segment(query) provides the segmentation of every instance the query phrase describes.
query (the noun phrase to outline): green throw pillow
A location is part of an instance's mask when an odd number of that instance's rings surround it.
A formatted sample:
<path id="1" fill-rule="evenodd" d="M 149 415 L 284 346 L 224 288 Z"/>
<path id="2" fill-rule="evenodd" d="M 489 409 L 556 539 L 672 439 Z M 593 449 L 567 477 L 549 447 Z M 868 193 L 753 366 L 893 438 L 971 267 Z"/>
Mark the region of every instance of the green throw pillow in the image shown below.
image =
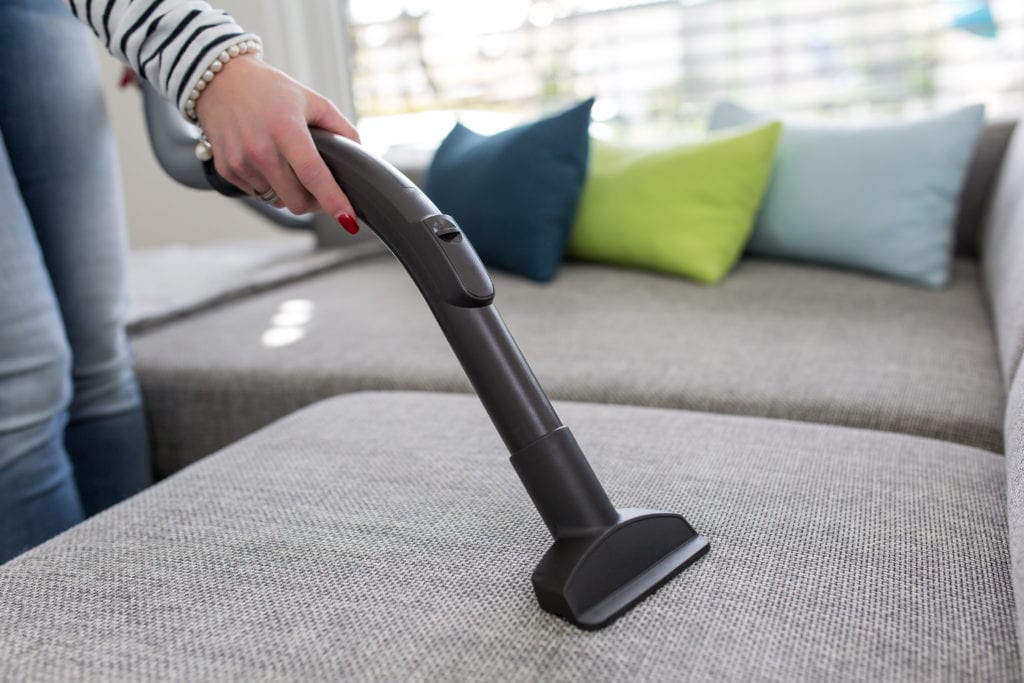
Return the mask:
<path id="1" fill-rule="evenodd" d="M 738 260 L 748 239 L 769 178 L 781 125 L 776 122 L 726 134 L 713 134 L 703 142 L 655 150 L 628 149 L 595 142 L 591 150 L 592 160 L 567 250 L 571 257 L 662 271 L 713 284 L 723 278 Z"/>

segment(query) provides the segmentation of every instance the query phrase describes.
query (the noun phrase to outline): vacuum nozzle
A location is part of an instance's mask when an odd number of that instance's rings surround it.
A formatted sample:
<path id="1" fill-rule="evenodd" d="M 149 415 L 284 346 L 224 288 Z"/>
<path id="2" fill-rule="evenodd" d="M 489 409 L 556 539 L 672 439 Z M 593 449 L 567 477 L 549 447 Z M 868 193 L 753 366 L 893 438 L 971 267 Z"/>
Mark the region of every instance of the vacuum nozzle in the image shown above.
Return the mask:
<path id="1" fill-rule="evenodd" d="M 648 510 L 619 509 L 616 522 L 589 535 L 556 539 L 533 573 L 532 581 L 540 606 L 584 629 L 591 630 L 606 626 L 706 553 L 709 548 L 709 539 L 697 534 L 681 515 Z"/>
<path id="2" fill-rule="evenodd" d="M 554 538 L 554 543 L 541 560 L 531 578 L 540 606 L 584 629 L 597 629 L 609 624 L 707 552 L 710 546 L 707 538 L 698 534 L 682 516 L 673 513 L 636 509 L 615 510 L 569 429 L 563 426 L 514 453 L 511 462 Z"/>

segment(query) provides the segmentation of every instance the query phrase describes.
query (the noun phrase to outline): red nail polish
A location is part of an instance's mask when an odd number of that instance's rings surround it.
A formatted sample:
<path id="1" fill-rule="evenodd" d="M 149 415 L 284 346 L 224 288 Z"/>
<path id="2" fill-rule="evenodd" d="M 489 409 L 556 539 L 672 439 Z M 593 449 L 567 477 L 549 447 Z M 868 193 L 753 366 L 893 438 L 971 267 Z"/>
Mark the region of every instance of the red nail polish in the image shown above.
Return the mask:
<path id="1" fill-rule="evenodd" d="M 343 212 L 338 214 L 336 218 L 339 224 L 348 232 L 353 235 L 357 234 L 359 230 L 359 225 L 352 215 Z"/>
<path id="2" fill-rule="evenodd" d="M 136 74 L 130 67 L 125 67 L 122 72 L 119 83 L 119 87 L 123 89 L 131 85 L 139 86 L 140 84 Z"/>

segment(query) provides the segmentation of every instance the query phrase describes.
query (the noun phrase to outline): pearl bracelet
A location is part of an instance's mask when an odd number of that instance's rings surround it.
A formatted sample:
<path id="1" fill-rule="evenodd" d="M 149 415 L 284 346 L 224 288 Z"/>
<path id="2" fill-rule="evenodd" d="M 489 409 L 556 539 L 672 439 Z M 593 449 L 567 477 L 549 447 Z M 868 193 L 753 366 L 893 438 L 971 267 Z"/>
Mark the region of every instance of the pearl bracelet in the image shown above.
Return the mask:
<path id="1" fill-rule="evenodd" d="M 200 96 L 208 85 L 230 59 L 246 54 L 252 54 L 261 55 L 262 47 L 258 40 L 250 39 L 238 43 L 220 52 L 217 56 L 205 69 L 193 87 L 185 104 L 185 112 L 188 118 L 193 122 L 197 121 L 196 104 Z"/>

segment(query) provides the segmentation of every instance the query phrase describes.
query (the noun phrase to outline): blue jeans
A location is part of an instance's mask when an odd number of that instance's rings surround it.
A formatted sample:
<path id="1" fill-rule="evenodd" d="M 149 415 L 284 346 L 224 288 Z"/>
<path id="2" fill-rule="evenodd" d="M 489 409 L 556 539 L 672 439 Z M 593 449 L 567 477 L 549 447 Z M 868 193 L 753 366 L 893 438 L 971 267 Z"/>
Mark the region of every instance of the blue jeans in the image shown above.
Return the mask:
<path id="1" fill-rule="evenodd" d="M 146 486 L 151 480 L 147 437 L 123 322 L 125 310 L 124 276 L 125 230 L 113 138 L 105 112 L 92 37 L 60 0 L 0 0 L 0 191 L 0 563 Z"/>

